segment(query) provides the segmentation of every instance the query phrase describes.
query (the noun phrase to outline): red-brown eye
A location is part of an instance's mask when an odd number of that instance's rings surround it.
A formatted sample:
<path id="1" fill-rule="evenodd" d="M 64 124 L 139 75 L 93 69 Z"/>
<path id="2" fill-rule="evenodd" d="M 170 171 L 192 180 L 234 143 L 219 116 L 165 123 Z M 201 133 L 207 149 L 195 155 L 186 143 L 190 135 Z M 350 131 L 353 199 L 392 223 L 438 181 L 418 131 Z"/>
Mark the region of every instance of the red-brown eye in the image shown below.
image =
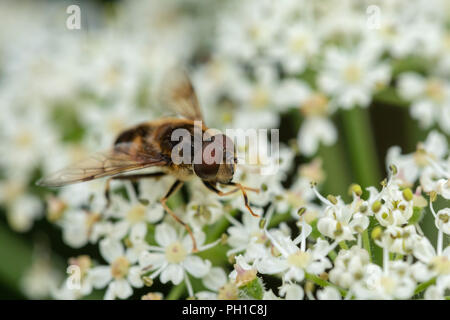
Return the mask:
<path id="1" fill-rule="evenodd" d="M 194 171 L 198 177 L 199 177 L 204 180 L 214 180 L 217 175 L 220 165 L 221 164 L 212 163 L 214 164 L 194 164 Z"/>
<path id="2" fill-rule="evenodd" d="M 219 134 L 213 137 L 212 137 L 211 141 L 205 142 L 203 143 L 202 154 L 202 163 L 198 164 L 194 164 L 193 168 L 196 175 L 205 180 L 214 180 L 216 177 L 221 165 L 226 163 L 230 155 L 234 155 L 234 146 L 232 140 L 223 134 Z"/>

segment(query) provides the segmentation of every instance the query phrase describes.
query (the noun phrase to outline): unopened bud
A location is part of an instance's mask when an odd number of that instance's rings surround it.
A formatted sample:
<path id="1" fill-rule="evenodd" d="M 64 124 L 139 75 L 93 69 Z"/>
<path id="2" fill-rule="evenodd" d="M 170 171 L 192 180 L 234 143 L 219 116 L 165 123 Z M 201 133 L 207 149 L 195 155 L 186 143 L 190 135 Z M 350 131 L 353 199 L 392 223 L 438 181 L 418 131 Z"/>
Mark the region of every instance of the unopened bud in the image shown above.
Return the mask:
<path id="1" fill-rule="evenodd" d="M 305 284 L 305 291 L 308 292 L 313 292 L 314 288 L 314 283 L 310 281 L 307 281 Z"/>
<path id="2" fill-rule="evenodd" d="M 410 188 L 407 188 L 402 191 L 403 198 L 407 201 L 411 201 L 413 198 L 413 194 Z"/>
<path id="3" fill-rule="evenodd" d="M 381 227 L 378 226 L 376 227 L 372 230 L 371 235 L 372 239 L 377 240 L 381 238 L 383 232 L 381 228 Z"/>
<path id="4" fill-rule="evenodd" d="M 389 168 L 393 175 L 395 175 L 399 172 L 398 171 L 397 167 L 393 164 L 392 163 L 389 167 Z"/>
<path id="5" fill-rule="evenodd" d="M 221 243 L 223 245 L 227 244 L 228 239 L 228 235 L 226 233 L 222 233 L 221 238 L 220 244 Z"/>
<path id="6" fill-rule="evenodd" d="M 359 208 L 359 210 L 361 213 L 365 213 L 366 212 L 368 208 L 367 205 L 361 205 Z"/>
<path id="7" fill-rule="evenodd" d="M 349 189 L 350 196 L 353 192 L 354 193 L 358 196 L 361 196 L 363 192 L 361 186 L 358 184 L 352 184 Z"/>
<path id="8" fill-rule="evenodd" d="M 328 273 L 326 272 L 322 272 L 319 276 L 322 280 L 327 281 L 329 277 L 328 278 Z"/>
<path id="9" fill-rule="evenodd" d="M 327 198 L 332 204 L 336 205 L 338 202 L 335 196 L 333 195 L 328 195 Z"/>
<path id="10" fill-rule="evenodd" d="M 301 217 L 306 211 L 306 207 L 302 207 L 298 209 L 297 214 Z"/>
<path id="11" fill-rule="evenodd" d="M 438 194 L 434 191 L 431 191 L 430 194 L 430 201 L 432 202 L 436 201 L 437 195 Z"/>
<path id="12" fill-rule="evenodd" d="M 266 224 L 266 219 L 262 218 L 264 219 L 261 219 L 259 223 L 259 227 L 260 229 L 264 229 Z"/>
<path id="13" fill-rule="evenodd" d="M 142 276 L 142 280 L 145 286 L 149 287 L 153 285 L 153 280 L 152 278 L 148 276 L 144 276 L 143 278 Z"/>
<path id="14" fill-rule="evenodd" d="M 372 205 L 372 210 L 375 214 L 376 213 L 381 209 L 381 205 L 382 205 L 380 201 L 375 201 Z"/>

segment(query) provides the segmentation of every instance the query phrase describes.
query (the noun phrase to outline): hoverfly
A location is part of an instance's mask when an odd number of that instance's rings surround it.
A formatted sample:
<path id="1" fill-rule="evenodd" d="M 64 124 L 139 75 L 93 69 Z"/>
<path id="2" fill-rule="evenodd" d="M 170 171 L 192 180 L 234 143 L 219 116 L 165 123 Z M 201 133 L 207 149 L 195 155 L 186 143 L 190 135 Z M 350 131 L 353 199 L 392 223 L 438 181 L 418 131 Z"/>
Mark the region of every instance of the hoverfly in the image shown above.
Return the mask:
<path id="1" fill-rule="evenodd" d="M 181 163 L 177 164 L 172 161 L 172 150 L 179 141 L 172 141 L 172 133 L 177 129 L 185 129 L 193 135 L 195 128 L 201 120 L 201 132 L 205 133 L 208 129 L 204 124 L 203 117 L 199 107 L 198 99 L 193 86 L 187 74 L 180 70 L 176 70 L 166 75 L 161 87 L 160 96 L 162 104 L 183 118 L 169 117 L 140 124 L 122 132 L 117 137 L 111 150 L 94 154 L 87 158 L 73 165 L 58 171 L 38 181 L 37 185 L 49 187 L 58 187 L 105 177 L 109 177 L 105 187 L 105 195 L 109 204 L 109 186 L 111 180 L 127 180 L 134 181 L 144 178 L 154 178 L 169 174 L 177 178 L 161 201 L 162 206 L 174 219 L 185 227 L 193 242 L 193 250 L 197 251 L 196 242 L 190 227 L 177 216 L 167 205 L 167 200 L 181 188 L 184 182 L 196 176 L 201 179 L 206 187 L 220 196 L 228 195 L 241 190 L 244 200 L 245 206 L 253 216 L 257 216 L 250 208 L 246 191 L 260 192 L 258 189 L 246 187 L 238 183 L 232 182 L 237 161 L 235 148 L 230 138 L 221 133 L 211 136 L 209 142 L 203 143 L 200 150 L 193 149 L 196 153 L 200 152 L 200 162 Z M 220 146 L 223 161 L 217 162 L 206 161 L 203 150 L 213 141 Z M 123 174 L 149 167 L 158 167 L 161 171 L 148 173 Z M 235 187 L 227 192 L 221 192 L 216 185 L 231 186 Z M 191 139 L 188 143 L 192 146 L 195 139 Z"/>

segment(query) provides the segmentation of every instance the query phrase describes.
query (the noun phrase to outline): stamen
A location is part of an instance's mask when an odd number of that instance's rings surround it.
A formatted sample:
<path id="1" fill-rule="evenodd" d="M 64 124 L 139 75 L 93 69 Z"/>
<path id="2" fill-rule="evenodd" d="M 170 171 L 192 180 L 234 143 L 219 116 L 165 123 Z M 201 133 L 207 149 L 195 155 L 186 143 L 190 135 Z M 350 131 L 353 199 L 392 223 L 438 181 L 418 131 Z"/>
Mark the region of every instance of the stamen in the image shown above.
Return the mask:
<path id="1" fill-rule="evenodd" d="M 286 258 L 289 256 L 287 252 L 280 246 L 270 234 L 267 230 L 268 229 L 264 229 L 265 233 L 268 238 L 277 250 Z"/>
<path id="2" fill-rule="evenodd" d="M 209 244 L 202 246 L 200 246 L 197 252 L 205 251 L 215 246 L 220 243 L 222 239 L 220 238 L 215 241 Z"/>
<path id="3" fill-rule="evenodd" d="M 432 204 L 434 200 L 432 195 L 430 193 L 430 197 L 429 206 L 430 210 L 432 213 L 435 219 L 437 216 L 437 215 L 434 209 Z"/>
<path id="4" fill-rule="evenodd" d="M 327 199 L 320 194 L 317 190 L 315 184 L 311 183 L 311 187 L 313 190 L 313 191 L 318 199 L 322 202 L 330 206 L 333 206 L 333 204 Z"/>
<path id="5" fill-rule="evenodd" d="M 225 213 L 225 217 L 229 222 L 235 226 L 243 226 L 242 224 L 228 213 Z"/>

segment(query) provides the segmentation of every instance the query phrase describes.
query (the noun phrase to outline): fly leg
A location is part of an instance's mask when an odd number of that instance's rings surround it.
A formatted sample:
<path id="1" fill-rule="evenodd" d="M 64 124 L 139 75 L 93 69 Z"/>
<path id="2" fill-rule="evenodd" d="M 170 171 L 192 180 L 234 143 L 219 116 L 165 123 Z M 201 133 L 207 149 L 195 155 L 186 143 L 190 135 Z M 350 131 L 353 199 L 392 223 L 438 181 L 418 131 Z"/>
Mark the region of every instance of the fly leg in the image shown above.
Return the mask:
<path id="1" fill-rule="evenodd" d="M 170 196 L 171 196 L 177 192 L 182 186 L 183 182 L 179 180 L 177 180 L 171 187 L 165 196 L 161 199 L 161 203 L 164 209 L 179 223 L 184 226 L 192 240 L 193 244 L 193 252 L 197 252 L 198 251 L 196 241 L 189 225 L 187 224 L 183 221 L 168 207 L 166 203 Z"/>
<path id="2" fill-rule="evenodd" d="M 258 193 L 259 191 L 258 189 L 246 187 L 238 183 L 230 182 L 224 185 L 229 185 L 237 187 L 227 192 L 223 192 L 219 190 L 212 184 L 208 182 L 204 181 L 204 183 L 206 187 L 220 196 L 225 196 L 236 192 L 240 190 L 241 191 L 244 198 L 244 202 L 245 206 L 254 217 L 259 217 L 259 215 L 255 214 L 249 205 L 248 198 L 247 194 L 245 190 L 256 192 Z"/>

